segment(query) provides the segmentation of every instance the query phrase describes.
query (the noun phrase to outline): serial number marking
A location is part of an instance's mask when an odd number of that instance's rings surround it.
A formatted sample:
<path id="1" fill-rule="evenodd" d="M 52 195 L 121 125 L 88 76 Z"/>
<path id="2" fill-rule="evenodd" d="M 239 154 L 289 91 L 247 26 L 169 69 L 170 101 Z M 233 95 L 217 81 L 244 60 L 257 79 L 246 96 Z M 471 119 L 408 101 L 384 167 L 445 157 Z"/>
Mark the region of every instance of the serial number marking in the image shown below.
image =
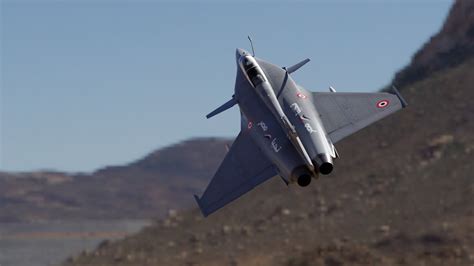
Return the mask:
<path id="1" fill-rule="evenodd" d="M 307 131 L 311 134 L 317 131 L 312 128 L 311 124 L 308 123 L 303 121 L 310 121 L 310 119 L 306 117 L 307 116 L 301 114 L 302 112 L 302 111 L 300 107 L 297 103 L 294 103 L 290 105 L 290 107 L 293 111 L 296 117 L 297 115 L 303 123 Z"/>
<path id="2" fill-rule="evenodd" d="M 290 105 L 290 107 L 293 111 L 295 114 L 295 116 L 298 116 L 302 111 L 301 109 L 297 103 L 294 103 Z"/>
<path id="3" fill-rule="evenodd" d="M 277 138 L 274 138 L 271 143 L 271 145 L 274 151 L 277 153 L 281 150 L 282 147 L 277 143 Z"/>
<path id="4" fill-rule="evenodd" d="M 315 132 L 317 132 L 317 131 L 313 129 L 311 125 L 309 123 L 305 123 L 305 127 L 307 131 L 311 134 Z"/>
<path id="5" fill-rule="evenodd" d="M 265 133 L 268 129 L 268 126 L 262 121 L 260 121 L 260 122 L 256 124 L 260 127 L 261 127 L 261 128 Z"/>

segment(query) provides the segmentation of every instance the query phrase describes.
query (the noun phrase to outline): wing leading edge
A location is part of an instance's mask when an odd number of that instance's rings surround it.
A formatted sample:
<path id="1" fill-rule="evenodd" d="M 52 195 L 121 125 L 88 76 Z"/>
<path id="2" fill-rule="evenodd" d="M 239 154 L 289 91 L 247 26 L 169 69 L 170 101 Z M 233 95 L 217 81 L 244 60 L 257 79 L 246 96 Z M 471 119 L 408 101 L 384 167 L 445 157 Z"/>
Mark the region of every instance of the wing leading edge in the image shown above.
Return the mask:
<path id="1" fill-rule="evenodd" d="M 394 90 L 395 94 L 383 92 L 377 93 L 345 93 L 323 92 L 313 92 L 313 101 L 321 117 L 321 120 L 332 142 L 335 143 L 342 139 L 379 120 L 403 108 L 407 105 L 405 100 L 401 96 L 395 88 Z"/>
<path id="2" fill-rule="evenodd" d="M 209 184 L 201 197 L 194 195 L 203 215 L 207 216 L 212 213 L 251 190 L 258 185 L 276 175 L 277 171 L 273 165 L 260 150 L 255 144 L 250 135 L 243 131 L 241 131 Z"/>

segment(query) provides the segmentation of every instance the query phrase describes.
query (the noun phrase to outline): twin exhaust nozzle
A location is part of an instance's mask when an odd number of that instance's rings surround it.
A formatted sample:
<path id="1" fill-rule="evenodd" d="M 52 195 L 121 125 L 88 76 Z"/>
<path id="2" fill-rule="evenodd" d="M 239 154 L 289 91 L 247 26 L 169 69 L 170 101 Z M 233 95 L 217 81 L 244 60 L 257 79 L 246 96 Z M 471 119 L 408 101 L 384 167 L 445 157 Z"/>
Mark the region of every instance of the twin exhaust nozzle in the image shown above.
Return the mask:
<path id="1" fill-rule="evenodd" d="M 318 165 L 319 174 L 320 173 L 324 175 L 327 175 L 331 173 L 333 169 L 333 161 L 332 157 L 328 154 L 324 154 L 318 154 L 316 158 L 314 159 L 313 160 L 313 164 Z"/>
<path id="2" fill-rule="evenodd" d="M 320 154 L 312 160 L 313 164 L 317 166 L 317 170 L 316 174 L 328 175 L 332 172 L 333 168 L 333 161 L 332 157 L 328 154 Z M 313 177 L 316 178 L 319 176 L 313 176 L 306 166 L 301 166 L 292 171 L 292 175 L 294 179 L 300 186 L 304 187 L 309 185 Z"/>

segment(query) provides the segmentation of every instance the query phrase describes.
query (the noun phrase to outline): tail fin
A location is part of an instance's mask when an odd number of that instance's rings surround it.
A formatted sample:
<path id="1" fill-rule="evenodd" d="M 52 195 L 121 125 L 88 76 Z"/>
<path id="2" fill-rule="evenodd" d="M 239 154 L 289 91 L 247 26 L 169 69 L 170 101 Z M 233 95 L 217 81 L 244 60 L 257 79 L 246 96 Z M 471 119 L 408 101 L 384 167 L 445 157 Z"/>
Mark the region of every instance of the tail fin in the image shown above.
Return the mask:
<path id="1" fill-rule="evenodd" d="M 207 115 L 206 116 L 207 120 L 208 119 L 228 109 L 232 107 L 236 104 L 237 104 L 237 101 L 233 95 L 231 99 Z"/>

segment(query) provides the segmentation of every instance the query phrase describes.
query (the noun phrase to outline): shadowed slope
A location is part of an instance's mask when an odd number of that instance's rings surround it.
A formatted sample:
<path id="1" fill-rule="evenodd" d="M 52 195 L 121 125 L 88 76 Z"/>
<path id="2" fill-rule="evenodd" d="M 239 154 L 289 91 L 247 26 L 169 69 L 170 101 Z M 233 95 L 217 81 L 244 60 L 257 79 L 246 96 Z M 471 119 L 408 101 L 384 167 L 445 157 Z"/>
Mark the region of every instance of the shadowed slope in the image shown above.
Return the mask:
<path id="1" fill-rule="evenodd" d="M 305 188 L 294 186 L 286 187 L 281 180 L 275 178 L 205 219 L 197 210 L 175 214 L 138 234 L 117 242 L 102 246 L 93 252 L 70 260 L 66 265 L 320 265 L 340 265 L 344 263 L 351 265 L 420 265 L 468 265 L 473 262 L 474 238 L 472 225 L 474 221 L 474 163 L 474 106 L 470 103 L 474 102 L 474 61 L 468 61 L 455 68 L 439 72 L 424 80 L 403 88 L 404 95 L 410 105 L 407 109 L 387 118 L 339 143 L 338 147 L 341 158 L 335 162 L 334 173 Z"/>

